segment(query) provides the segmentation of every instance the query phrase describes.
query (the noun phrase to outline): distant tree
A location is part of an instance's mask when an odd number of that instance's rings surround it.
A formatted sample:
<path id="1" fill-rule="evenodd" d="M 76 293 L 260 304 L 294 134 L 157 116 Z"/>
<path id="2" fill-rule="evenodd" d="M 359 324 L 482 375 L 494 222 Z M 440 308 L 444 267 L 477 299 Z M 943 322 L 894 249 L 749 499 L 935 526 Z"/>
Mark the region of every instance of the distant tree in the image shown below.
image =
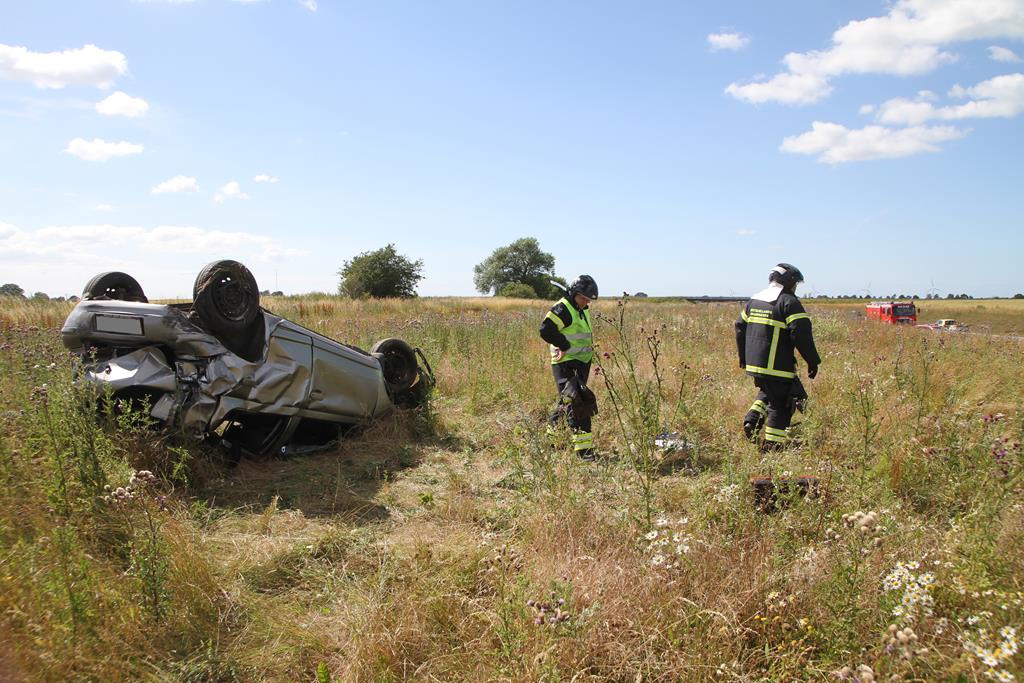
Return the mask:
<path id="1" fill-rule="evenodd" d="M 1016 299 L 1024 299 L 1024 293 L 1017 293 L 1011 298 Z"/>
<path id="2" fill-rule="evenodd" d="M 284 295 L 282 291 L 278 290 L 277 290 L 270 293 L 271 296 L 282 296 Z"/>
<path id="3" fill-rule="evenodd" d="M 952 293 L 948 293 L 946 297 L 946 299 L 954 299 L 955 297 Z"/>
<path id="4" fill-rule="evenodd" d="M 477 290 L 482 293 L 493 292 L 497 294 L 507 285 L 517 283 L 525 284 L 533 288 L 537 296 L 545 298 L 556 298 L 560 293 L 548 280 L 555 279 L 565 285 L 564 281 L 554 275 L 555 260 L 554 256 L 541 250 L 537 238 L 522 238 L 506 246 L 499 247 L 486 259 L 474 267 L 474 284 Z"/>
<path id="5" fill-rule="evenodd" d="M 509 298 L 532 299 L 538 298 L 536 290 L 530 285 L 523 283 L 509 283 L 502 287 L 496 296 Z"/>
<path id="6" fill-rule="evenodd" d="M 352 259 L 345 261 L 339 273 L 341 277 L 339 285 L 339 293 L 352 297 L 388 297 L 411 298 L 416 296 L 415 288 L 423 277 L 421 273 L 423 266 L 422 259 L 414 261 L 398 254 L 393 244 L 389 244 L 385 247 L 374 251 L 363 252 Z"/>
<path id="7" fill-rule="evenodd" d="M 648 294 L 644 292 L 640 291 L 639 291 L 633 296 L 640 298 L 644 298 L 648 297 Z"/>
<path id="8" fill-rule="evenodd" d="M 13 297 L 24 298 L 24 290 L 18 285 L 11 283 L 0 285 L 0 296 L 9 297 Z"/>
<path id="9" fill-rule="evenodd" d="M 42 292 L 35 292 L 31 298 L 37 301 L 49 301 L 50 297 L 46 293 Z"/>

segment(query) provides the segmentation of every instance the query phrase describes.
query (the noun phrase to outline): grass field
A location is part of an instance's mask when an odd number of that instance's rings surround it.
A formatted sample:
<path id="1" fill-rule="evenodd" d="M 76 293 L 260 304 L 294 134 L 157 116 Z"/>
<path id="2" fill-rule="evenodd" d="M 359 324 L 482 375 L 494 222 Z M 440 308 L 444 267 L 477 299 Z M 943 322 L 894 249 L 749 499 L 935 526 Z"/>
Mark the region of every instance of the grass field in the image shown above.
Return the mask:
<path id="1" fill-rule="evenodd" d="M 271 310 L 329 336 L 365 347 L 385 336 L 401 336 L 426 349 L 439 380 L 429 408 L 393 416 L 322 454 L 226 467 L 215 450 L 152 430 L 142 415 L 97 413 L 95 398 L 71 384 L 72 360 L 60 345 L 58 330 L 71 305 L 0 302 L 0 409 L 6 426 L 0 449 L 0 681 L 542 681 L 1011 680 L 1024 674 L 1017 636 L 1024 625 L 1023 343 L 997 336 L 934 333 L 867 322 L 860 303 L 809 303 L 823 363 L 791 449 L 766 456 L 741 438 L 740 423 L 755 394 L 751 381 L 737 368 L 732 329 L 738 305 L 599 301 L 600 372 L 592 380 L 602 411 L 595 419 L 596 446 L 614 459 L 591 465 L 550 444 L 542 428 L 555 391 L 537 328 L 548 303 L 489 299 L 351 301 L 328 297 L 283 297 L 264 301 Z M 1024 301 L 922 301 L 921 321 L 950 316 L 999 334 L 1024 332 Z M 818 475 L 821 496 L 787 501 L 772 514 L 754 509 L 749 477 Z M 676 431 L 689 448 L 666 455 L 652 443 L 661 431 Z"/>

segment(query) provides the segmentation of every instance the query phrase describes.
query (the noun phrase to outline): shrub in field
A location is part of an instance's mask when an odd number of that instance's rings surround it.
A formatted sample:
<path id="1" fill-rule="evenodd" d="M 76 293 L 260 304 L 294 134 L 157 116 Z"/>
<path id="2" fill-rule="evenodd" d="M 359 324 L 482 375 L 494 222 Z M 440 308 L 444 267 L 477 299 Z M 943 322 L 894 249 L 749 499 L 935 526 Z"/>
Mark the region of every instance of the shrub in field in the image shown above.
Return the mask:
<path id="1" fill-rule="evenodd" d="M 561 290 L 551 285 L 549 280 L 556 280 L 565 286 L 564 281 L 554 275 L 555 259 L 551 254 L 541 250 L 538 241 L 534 238 L 522 238 L 510 244 L 497 249 L 486 259 L 474 267 L 474 285 L 478 291 L 485 294 L 492 292 L 500 296 L 512 296 L 502 293 L 509 285 L 524 285 L 533 290 L 534 295 L 528 298 L 540 297 L 546 299 L 553 299 L 561 295 Z"/>
<path id="2" fill-rule="evenodd" d="M 496 294 L 496 296 L 509 298 L 534 299 L 538 297 L 537 291 L 529 284 L 516 282 L 505 284 Z"/>
<path id="3" fill-rule="evenodd" d="M 368 297 L 386 297 L 411 298 L 416 296 L 415 290 L 418 283 L 423 277 L 421 273 L 423 266 L 422 260 L 413 261 L 397 253 L 393 243 L 380 249 L 362 253 L 344 263 L 340 271 L 339 293 L 353 298 Z"/>

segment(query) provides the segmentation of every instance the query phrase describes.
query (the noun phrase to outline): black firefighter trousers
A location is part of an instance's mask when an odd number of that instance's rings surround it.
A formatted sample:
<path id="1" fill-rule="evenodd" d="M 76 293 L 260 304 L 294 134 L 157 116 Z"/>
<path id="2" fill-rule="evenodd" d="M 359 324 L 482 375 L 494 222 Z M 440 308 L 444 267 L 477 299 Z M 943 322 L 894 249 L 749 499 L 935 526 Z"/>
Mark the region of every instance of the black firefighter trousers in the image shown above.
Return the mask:
<path id="1" fill-rule="evenodd" d="M 765 438 L 762 443 L 762 450 L 769 450 L 784 447 L 789 439 L 789 430 L 794 410 L 806 400 L 807 394 L 799 378 L 788 379 L 757 376 L 753 379 L 758 390 L 757 397 L 744 417 L 743 428 L 748 439 L 756 440 L 763 425 Z"/>
<path id="2" fill-rule="evenodd" d="M 559 423 L 564 418 L 573 432 L 572 439 L 574 450 L 578 455 L 585 457 L 592 455 L 594 451 L 591 419 L 591 415 L 581 416 L 575 415 L 570 405 L 563 403 L 561 399 L 563 390 L 567 382 L 575 377 L 581 385 L 586 385 L 589 377 L 591 364 L 576 360 L 569 360 L 551 365 L 559 396 L 559 401 L 549 419 L 549 429 L 553 430 Z"/>

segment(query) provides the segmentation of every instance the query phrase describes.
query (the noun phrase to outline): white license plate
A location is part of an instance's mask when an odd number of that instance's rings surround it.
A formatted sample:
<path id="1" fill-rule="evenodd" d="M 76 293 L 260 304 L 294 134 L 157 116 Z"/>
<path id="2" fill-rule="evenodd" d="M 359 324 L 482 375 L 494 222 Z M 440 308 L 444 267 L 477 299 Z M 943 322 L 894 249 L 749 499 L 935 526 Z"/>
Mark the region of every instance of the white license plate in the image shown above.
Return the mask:
<path id="1" fill-rule="evenodd" d="M 143 333 L 143 322 L 141 317 L 117 316 L 98 314 L 95 320 L 95 327 L 97 332 L 101 332 L 130 335 L 137 335 L 141 336 Z"/>

